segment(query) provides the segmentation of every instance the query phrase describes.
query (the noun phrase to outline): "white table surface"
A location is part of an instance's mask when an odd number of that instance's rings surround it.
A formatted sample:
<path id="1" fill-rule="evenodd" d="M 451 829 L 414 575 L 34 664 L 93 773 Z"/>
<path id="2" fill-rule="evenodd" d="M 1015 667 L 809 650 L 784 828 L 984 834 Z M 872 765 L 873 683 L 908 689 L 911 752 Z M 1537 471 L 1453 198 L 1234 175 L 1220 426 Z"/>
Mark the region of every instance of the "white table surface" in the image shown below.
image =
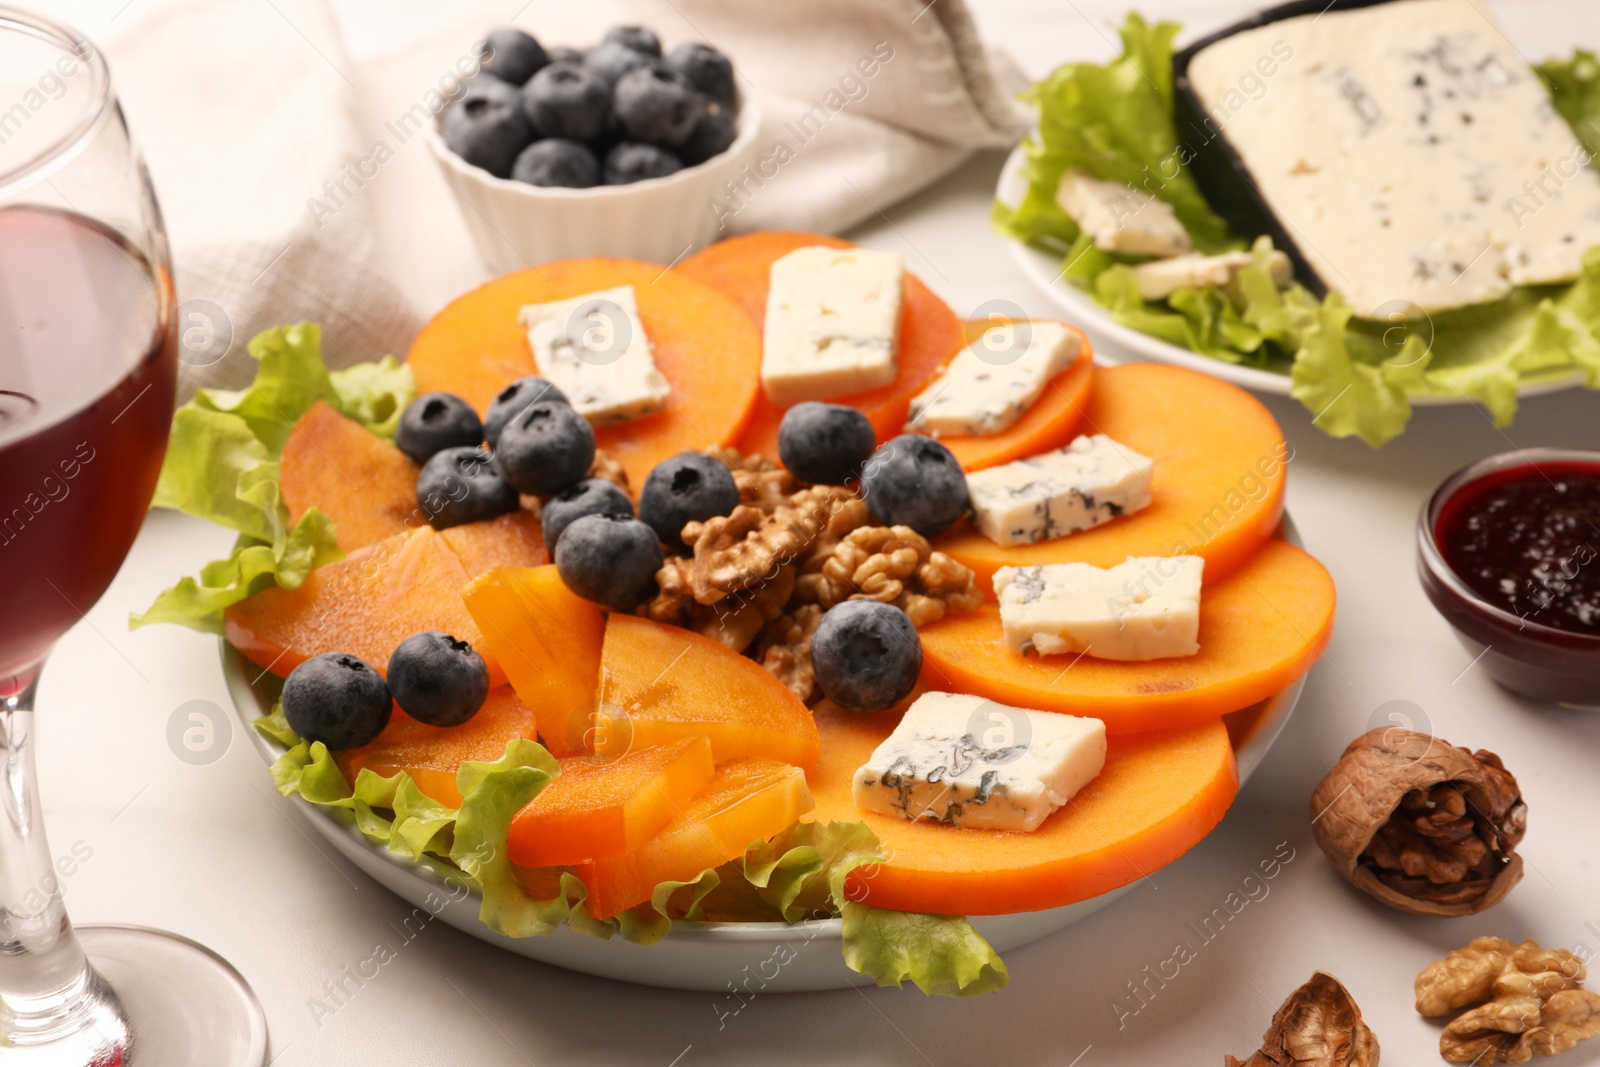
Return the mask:
<path id="1" fill-rule="evenodd" d="M 1515 427 L 1502 433 L 1477 408 L 1421 409 L 1405 435 L 1382 451 L 1322 436 L 1294 402 L 1268 400 L 1294 448 L 1288 502 L 1311 550 L 1333 570 L 1341 596 L 1336 634 L 1281 742 L 1215 834 L 1112 908 L 1053 938 L 1007 955 L 1013 982 L 1003 993 L 960 1002 L 929 1000 L 910 988 L 759 997 L 719 1028 L 719 996 L 639 988 L 564 972 L 498 951 L 436 922 L 408 943 L 396 931 L 408 908 L 333 854 L 274 792 L 259 760 L 237 729 L 217 761 L 197 767 L 176 759 L 166 740 L 169 717 L 190 700 L 228 706 L 213 641 L 174 627 L 128 632 L 125 619 L 175 578 L 228 549 L 228 534 L 170 512 L 153 514 L 121 575 L 87 619 L 62 641 L 43 679 L 41 768 L 50 835 L 56 853 L 93 851 L 65 885 L 77 921 L 149 924 L 181 932 L 223 952 L 252 982 L 267 1009 L 277 1064 L 588 1064 L 835 1063 L 1202 1064 L 1252 1052 L 1281 998 L 1320 967 L 1344 980 L 1363 1008 L 1390 1065 L 1438 1064 L 1437 1030 L 1411 1009 L 1411 979 L 1430 960 L 1482 933 L 1600 953 L 1600 869 L 1596 868 L 1600 718 L 1522 702 L 1490 684 L 1423 597 L 1414 573 L 1413 529 L 1419 504 L 1446 474 L 1470 460 L 1515 446 L 1600 446 L 1600 398 L 1575 391 L 1526 402 Z M 1396 915 L 1346 887 L 1314 845 L 1306 813 L 1308 793 L 1344 748 L 1395 700 L 1451 742 L 1498 751 L 1521 781 L 1531 812 L 1525 882 L 1500 906 L 1480 918 L 1445 921 Z M 1052 305 L 1021 276 L 986 220 L 1001 155 L 987 153 L 852 237 L 905 253 L 908 265 L 962 313 L 1000 296 L 1047 316 Z M 1122 3 L 1049 0 L 978 4 L 979 27 L 1037 76 L 1067 58 L 1105 58 Z M 1600 47 L 1600 6 L 1589 0 L 1525 0 L 1496 6 L 1515 41 L 1535 59 L 1581 43 Z M 351 55 L 378 55 L 446 19 L 420 0 L 348 0 L 341 9 Z M 1284 841 L 1295 859 L 1208 944 L 1189 927 L 1213 911 Z M 382 941 L 397 957 L 330 1015 L 313 1004 Z M 1197 956 L 1120 1024 L 1115 1007 L 1182 940 Z M 68 0 L 53 7 L 94 34 L 114 35 L 121 0 Z M 1145 10 L 1207 28 L 1245 10 L 1238 3 L 1145 4 Z M 1560 1058 L 1572 1067 L 1600 1063 L 1600 1039 Z M 510 14 L 479 2 L 486 25 Z"/>

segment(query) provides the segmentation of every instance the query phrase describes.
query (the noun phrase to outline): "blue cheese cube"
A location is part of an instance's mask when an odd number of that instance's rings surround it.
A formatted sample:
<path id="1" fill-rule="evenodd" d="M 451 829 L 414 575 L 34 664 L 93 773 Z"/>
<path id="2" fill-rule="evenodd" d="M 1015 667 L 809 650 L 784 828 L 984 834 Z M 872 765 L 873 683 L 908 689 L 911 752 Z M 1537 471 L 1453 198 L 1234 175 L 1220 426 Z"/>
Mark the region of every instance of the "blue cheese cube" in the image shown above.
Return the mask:
<path id="1" fill-rule="evenodd" d="M 1065 448 L 969 474 L 966 481 L 978 531 L 999 545 L 1033 544 L 1088 529 L 1149 506 L 1152 496 L 1153 461 L 1103 434 L 1079 437 Z"/>
<path id="2" fill-rule="evenodd" d="M 1062 324 L 1051 322 L 1005 323 L 988 328 L 977 340 L 957 354 L 950 364 L 911 402 L 906 429 L 938 437 L 952 435 L 993 435 L 1007 430 L 1038 400 L 1051 380 L 1069 368 L 1077 358 L 1082 345 L 1079 333 Z"/>
<path id="3" fill-rule="evenodd" d="M 566 395 L 574 409 L 599 427 L 643 417 L 663 411 L 672 387 L 654 364 L 652 347 L 639 316 L 633 286 L 623 286 L 563 300 L 524 306 L 519 317 L 527 331 L 538 372 Z"/>
<path id="4" fill-rule="evenodd" d="M 1032 831 L 1102 771 L 1107 750 L 1105 724 L 1097 719 L 1015 708 L 971 695 L 929 692 L 915 700 L 891 735 L 882 742 L 853 778 L 853 798 L 857 808 L 914 821 L 929 820 L 963 828 Z"/>
<path id="5" fill-rule="evenodd" d="M 786 407 L 803 401 L 828 399 L 889 384 L 895 379 L 904 274 L 903 259 L 895 253 L 870 249 L 811 246 L 793 251 L 772 263 L 763 335 L 761 378 L 765 393 L 774 404 Z"/>
<path id="6" fill-rule="evenodd" d="M 1111 568 L 1099 568 L 1083 562 L 1000 568 L 994 579 L 1006 645 L 1023 654 L 1053 655 L 1084 654 L 1107 660 L 1141 661 L 1197 654 L 1203 558 L 1196 556 L 1165 557 L 1133 557 Z"/>
<path id="7" fill-rule="evenodd" d="M 1059 206 L 1101 250 L 1126 254 L 1165 257 L 1187 253 L 1192 246 L 1189 234 L 1168 204 L 1131 185 L 1096 179 L 1075 168 L 1067 168 L 1059 182 L 1056 199 Z"/>
<path id="8" fill-rule="evenodd" d="M 1209 256 L 1191 254 L 1137 264 L 1131 268 L 1141 296 L 1146 302 L 1163 300 L 1182 289 L 1226 286 L 1254 261 L 1251 252 L 1236 251 Z M 1266 258 L 1267 273 L 1277 288 L 1287 288 L 1293 280 L 1293 266 L 1288 256 L 1282 251 L 1272 250 Z"/>

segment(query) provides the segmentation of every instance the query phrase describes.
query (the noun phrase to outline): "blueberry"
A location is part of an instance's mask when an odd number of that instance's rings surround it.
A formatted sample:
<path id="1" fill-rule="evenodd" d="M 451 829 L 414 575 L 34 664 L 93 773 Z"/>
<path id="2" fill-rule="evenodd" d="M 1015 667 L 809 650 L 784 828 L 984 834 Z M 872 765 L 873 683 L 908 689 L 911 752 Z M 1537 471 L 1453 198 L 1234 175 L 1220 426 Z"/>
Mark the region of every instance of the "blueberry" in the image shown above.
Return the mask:
<path id="1" fill-rule="evenodd" d="M 864 713 L 889 709 L 905 697 L 914 687 L 922 665 L 922 648 L 915 628 L 903 610 L 876 600 L 850 600 L 837 604 L 826 612 L 812 639 L 810 650 L 817 684 L 825 696 L 847 710 Z"/>
<path id="2" fill-rule="evenodd" d="M 565 402 L 547 400 L 530 404 L 514 416 L 499 433 L 496 454 L 499 465 L 507 480 L 520 492 L 541 496 L 557 493 L 583 479 L 593 462 L 595 451 L 595 435 L 588 421 Z"/>
<path id="3" fill-rule="evenodd" d="M 611 43 L 619 44 L 649 56 L 659 58 L 662 54 L 660 42 L 655 33 L 645 27 L 625 25 L 619 25 L 608 30 L 602 38 L 602 44 Z"/>
<path id="4" fill-rule="evenodd" d="M 484 436 L 492 448 L 497 446 L 500 432 L 509 421 L 532 403 L 543 401 L 570 403 L 562 391 L 544 378 L 536 376 L 525 376 L 506 387 L 491 401 L 484 418 Z"/>
<path id="5" fill-rule="evenodd" d="M 563 46 L 558 46 L 547 49 L 547 57 L 550 63 L 569 62 L 583 63 L 586 54 L 580 49 Z"/>
<path id="6" fill-rule="evenodd" d="M 629 139 L 661 145 L 678 145 L 688 139 L 704 110 L 698 93 L 686 78 L 660 63 L 627 71 L 617 82 L 613 94 L 613 109 Z"/>
<path id="7" fill-rule="evenodd" d="M 687 451 L 660 462 L 647 477 L 639 497 L 639 516 L 654 529 L 663 543 L 675 551 L 687 553 L 688 549 L 680 537 L 686 523 L 728 515 L 739 503 L 739 491 L 728 468 L 716 459 L 703 453 Z"/>
<path id="8" fill-rule="evenodd" d="M 437 452 L 423 465 L 416 482 L 416 493 L 421 509 L 435 530 L 490 519 L 520 508 L 520 499 L 515 489 L 508 483 L 495 463 L 492 454 L 477 447 L 454 447 Z"/>
<path id="9" fill-rule="evenodd" d="M 329 652 L 312 657 L 293 669 L 284 683 L 281 698 L 282 711 L 290 727 L 304 739 L 321 742 L 331 749 L 340 750 L 354 748 L 370 743 L 383 731 L 391 717 L 392 705 L 389 687 L 377 670 L 357 657 L 345 653 Z"/>
<path id="10" fill-rule="evenodd" d="M 512 169 L 511 178 L 528 184 L 544 187 L 588 188 L 599 184 L 600 174 L 598 161 L 591 150 L 579 142 L 560 138 L 550 138 L 534 143 L 520 153 Z"/>
<path id="11" fill-rule="evenodd" d="M 604 479 L 590 478 L 579 482 L 555 495 L 544 506 L 541 517 L 543 537 L 547 546 L 553 549 L 557 545 L 564 530 L 579 518 L 594 514 L 604 514 L 627 518 L 634 518 L 633 506 L 626 493 L 613 483 Z"/>
<path id="12" fill-rule="evenodd" d="M 443 137 L 449 147 L 465 161 L 502 178 L 508 177 L 519 153 L 534 140 L 534 130 L 523 110 L 520 90 L 496 78 L 479 78 L 474 80 L 446 112 L 443 124 Z"/>
<path id="13" fill-rule="evenodd" d="M 565 62 L 548 65 L 532 78 L 523 89 L 523 110 L 541 136 L 586 141 L 599 137 L 604 130 L 612 91 L 607 82 L 581 64 Z"/>
<path id="14" fill-rule="evenodd" d="M 649 55 L 617 42 L 607 42 L 601 44 L 588 53 L 584 60 L 585 67 L 602 81 L 608 88 L 613 87 L 622 76 L 635 68 L 653 64 L 656 60 Z"/>
<path id="15" fill-rule="evenodd" d="M 711 99 L 731 107 L 734 101 L 735 92 L 733 68 L 728 58 L 717 49 L 699 42 L 686 42 L 675 47 L 665 58 L 666 65 L 683 76 L 699 91 Z"/>
<path id="16" fill-rule="evenodd" d="M 690 136 L 676 151 L 686 166 L 694 166 L 726 151 L 738 137 L 737 118 L 732 109 L 707 99 L 703 104 L 701 114 Z"/>
<path id="17" fill-rule="evenodd" d="M 872 517 L 882 525 L 907 525 L 927 538 L 945 530 L 965 514 L 969 506 L 967 483 L 959 463 L 947 447 L 932 438 L 911 434 L 902 434 L 885 443 L 868 460 L 862 472 L 862 493 Z"/>
<path id="18" fill-rule="evenodd" d="M 480 50 L 481 70 L 511 85 L 521 86 L 550 61 L 546 51 L 531 35 L 513 28 L 502 28 L 489 32 Z"/>
<path id="19" fill-rule="evenodd" d="M 663 553 L 655 532 L 647 525 L 634 518 L 604 514 L 591 514 L 576 519 L 565 529 L 556 546 L 554 555 L 558 574 L 570 590 L 582 597 L 615 611 L 630 611 L 652 594 L 656 573 L 663 563 Z"/>
<path id="20" fill-rule="evenodd" d="M 778 452 L 783 463 L 795 477 L 814 484 L 841 485 L 860 476 L 863 466 L 873 454 L 876 436 L 871 423 L 864 413 L 848 406 L 811 401 L 796 404 L 784 414 L 778 431 Z"/>
<path id="21" fill-rule="evenodd" d="M 426 631 L 407 637 L 393 652 L 387 666 L 387 681 L 395 702 L 411 717 L 430 726 L 451 727 L 460 725 L 471 719 L 483 705 L 489 689 L 489 671 L 481 655 L 466 642 L 439 631 Z"/>
<path id="22" fill-rule="evenodd" d="M 622 142 L 613 147 L 606 156 L 603 168 L 604 184 L 618 185 L 667 176 L 682 169 L 683 164 L 675 155 L 656 146 L 634 142 Z"/>
<path id="23" fill-rule="evenodd" d="M 475 447 L 483 441 L 483 427 L 476 412 L 460 397 L 444 392 L 434 392 L 416 398 L 404 411 L 397 426 L 394 442 L 414 463 L 423 464 L 434 454 L 446 448 L 459 447 Z"/>

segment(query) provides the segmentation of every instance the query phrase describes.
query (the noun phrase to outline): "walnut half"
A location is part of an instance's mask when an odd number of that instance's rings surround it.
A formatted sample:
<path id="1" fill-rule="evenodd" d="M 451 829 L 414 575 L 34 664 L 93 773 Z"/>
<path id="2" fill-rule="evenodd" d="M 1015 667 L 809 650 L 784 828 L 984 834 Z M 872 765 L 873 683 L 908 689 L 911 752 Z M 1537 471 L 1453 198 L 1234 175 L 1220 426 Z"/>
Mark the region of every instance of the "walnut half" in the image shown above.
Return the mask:
<path id="1" fill-rule="evenodd" d="M 1515 945 L 1499 937 L 1481 937 L 1426 967 L 1415 981 L 1417 1011 L 1426 1017 L 1441 1017 L 1464 1008 L 1469 1009 L 1446 1025 L 1440 1037 L 1440 1053 L 1449 1062 L 1483 1065 L 1526 1063 L 1535 1055 L 1553 1055 L 1600 1034 L 1600 995 L 1581 987 L 1587 971 L 1581 958 L 1568 951 L 1544 948 L 1530 940 Z"/>
<path id="2" fill-rule="evenodd" d="M 1225 1067 L 1378 1067 L 1380 1050 L 1376 1037 L 1363 1020 L 1360 1010 L 1346 988 L 1332 975 L 1319 971 L 1290 995 L 1274 1016 L 1260 1049 L 1246 1060 L 1225 1055 Z"/>
<path id="3" fill-rule="evenodd" d="M 1515 778 L 1494 753 L 1457 748 L 1431 735 L 1395 728 L 1377 728 L 1356 739 L 1312 794 L 1310 808 L 1316 840 L 1348 882 L 1386 904 L 1407 913 L 1449 917 L 1475 914 L 1499 902 L 1522 879 L 1522 861 L 1515 851 L 1525 832 L 1527 810 Z"/>

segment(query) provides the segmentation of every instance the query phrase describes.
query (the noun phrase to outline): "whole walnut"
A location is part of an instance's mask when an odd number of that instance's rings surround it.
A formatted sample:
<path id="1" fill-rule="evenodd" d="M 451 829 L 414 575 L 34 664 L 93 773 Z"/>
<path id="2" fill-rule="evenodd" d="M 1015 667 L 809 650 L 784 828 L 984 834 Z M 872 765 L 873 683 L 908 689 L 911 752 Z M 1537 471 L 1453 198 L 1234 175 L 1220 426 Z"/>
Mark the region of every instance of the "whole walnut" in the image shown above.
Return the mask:
<path id="1" fill-rule="evenodd" d="M 1317 843 L 1351 884 L 1388 905 L 1405 912 L 1446 917 L 1476 914 L 1498 903 L 1521 879 L 1524 865 L 1515 850 L 1525 834 L 1527 809 L 1515 778 L 1494 753 L 1458 748 L 1428 734 L 1381 726 L 1356 739 L 1314 791 L 1309 805 Z"/>

